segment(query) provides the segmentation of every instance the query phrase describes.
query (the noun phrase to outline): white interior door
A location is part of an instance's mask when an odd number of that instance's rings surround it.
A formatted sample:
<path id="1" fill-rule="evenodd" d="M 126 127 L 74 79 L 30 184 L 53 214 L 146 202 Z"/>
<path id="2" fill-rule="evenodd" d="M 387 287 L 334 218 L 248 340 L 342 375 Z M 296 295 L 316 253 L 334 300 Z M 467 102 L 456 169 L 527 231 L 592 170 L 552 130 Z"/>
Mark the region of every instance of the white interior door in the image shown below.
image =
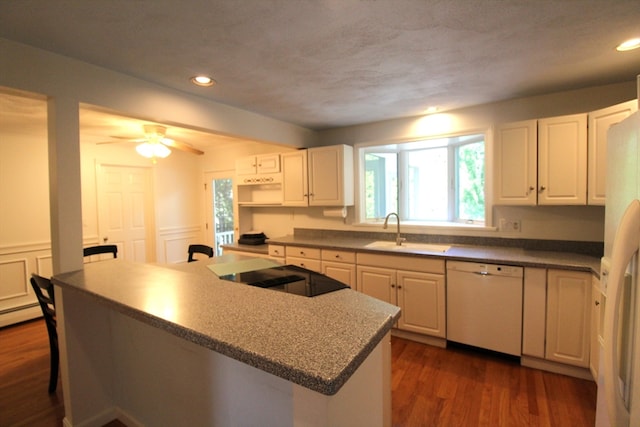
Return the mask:
<path id="1" fill-rule="evenodd" d="M 98 164 L 97 183 L 98 205 L 98 219 L 99 235 L 102 243 L 116 244 L 119 250 L 118 254 L 119 258 L 139 262 L 155 262 L 154 239 L 152 169 L 148 167 L 135 167 Z"/>

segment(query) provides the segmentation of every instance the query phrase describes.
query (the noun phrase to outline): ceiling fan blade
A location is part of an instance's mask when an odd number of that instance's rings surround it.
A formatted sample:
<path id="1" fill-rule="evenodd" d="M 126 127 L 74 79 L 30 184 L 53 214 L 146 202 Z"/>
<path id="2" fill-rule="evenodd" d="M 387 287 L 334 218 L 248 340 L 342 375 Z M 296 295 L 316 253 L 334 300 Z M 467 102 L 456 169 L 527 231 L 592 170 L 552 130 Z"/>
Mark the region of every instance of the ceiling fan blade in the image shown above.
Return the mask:
<path id="1" fill-rule="evenodd" d="M 111 135 L 113 136 L 108 136 L 111 138 L 116 140 L 98 142 L 97 145 L 104 144 L 110 144 L 124 142 L 130 142 L 139 143 L 144 142 L 147 140 L 144 138 L 124 137 L 120 136 L 115 136 Z"/>
<path id="2" fill-rule="evenodd" d="M 177 149 L 182 151 L 189 152 L 194 154 L 201 155 L 205 153 L 185 143 L 180 142 L 173 140 L 169 138 L 164 138 L 160 141 L 169 147 Z"/>

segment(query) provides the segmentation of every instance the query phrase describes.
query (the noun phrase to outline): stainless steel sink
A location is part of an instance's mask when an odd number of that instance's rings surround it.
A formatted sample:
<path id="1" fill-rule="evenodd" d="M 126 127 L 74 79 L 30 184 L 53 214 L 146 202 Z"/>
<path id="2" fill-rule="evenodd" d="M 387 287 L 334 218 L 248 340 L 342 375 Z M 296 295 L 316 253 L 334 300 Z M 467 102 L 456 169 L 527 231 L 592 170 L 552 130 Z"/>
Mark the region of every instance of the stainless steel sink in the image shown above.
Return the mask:
<path id="1" fill-rule="evenodd" d="M 452 247 L 450 245 L 440 244 L 421 243 L 403 242 L 402 245 L 397 245 L 396 242 L 388 241 L 375 241 L 364 246 L 367 248 L 376 249 L 380 249 L 403 252 L 404 251 L 409 252 L 422 251 L 445 253 Z"/>

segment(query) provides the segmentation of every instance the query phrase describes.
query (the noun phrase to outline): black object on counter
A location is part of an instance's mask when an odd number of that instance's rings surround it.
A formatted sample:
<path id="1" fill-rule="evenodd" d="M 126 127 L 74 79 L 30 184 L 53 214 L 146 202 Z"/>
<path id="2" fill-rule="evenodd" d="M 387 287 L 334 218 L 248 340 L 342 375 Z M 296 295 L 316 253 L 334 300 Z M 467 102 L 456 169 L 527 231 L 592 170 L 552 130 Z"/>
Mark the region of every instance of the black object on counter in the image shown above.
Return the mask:
<path id="1" fill-rule="evenodd" d="M 258 233 L 250 233 L 242 234 L 238 240 L 238 244 L 253 245 L 260 245 L 265 244 L 267 237 L 263 232 Z"/>
<path id="2" fill-rule="evenodd" d="M 260 287 L 294 294 L 311 297 L 342 289 L 349 288 L 346 284 L 319 273 L 300 267 L 293 265 L 282 266 L 246 272 L 230 274 L 221 276 L 220 279 L 243 283 L 252 286 Z"/>

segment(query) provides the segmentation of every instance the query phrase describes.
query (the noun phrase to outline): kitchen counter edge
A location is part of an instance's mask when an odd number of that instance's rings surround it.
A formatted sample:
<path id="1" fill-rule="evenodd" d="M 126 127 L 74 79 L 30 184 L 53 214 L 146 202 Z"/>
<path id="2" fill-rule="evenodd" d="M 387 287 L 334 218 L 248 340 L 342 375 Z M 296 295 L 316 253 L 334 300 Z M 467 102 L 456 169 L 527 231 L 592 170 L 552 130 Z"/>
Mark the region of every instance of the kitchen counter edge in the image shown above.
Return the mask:
<path id="1" fill-rule="evenodd" d="M 384 248 L 366 248 L 375 240 L 352 238 L 333 238 L 326 242 L 318 239 L 289 235 L 269 239 L 263 250 L 266 251 L 268 244 L 320 248 L 320 249 L 351 250 L 359 252 L 376 253 L 397 256 L 430 257 L 448 260 L 515 265 L 526 267 L 549 268 L 555 268 L 590 272 L 600 278 L 600 259 L 592 256 L 565 252 L 541 251 L 508 247 L 459 245 L 453 244 L 446 253 L 413 249 L 400 252 L 388 250 Z M 229 249 L 244 250 L 244 246 L 236 245 Z M 257 253 L 257 248 L 253 248 Z"/>

